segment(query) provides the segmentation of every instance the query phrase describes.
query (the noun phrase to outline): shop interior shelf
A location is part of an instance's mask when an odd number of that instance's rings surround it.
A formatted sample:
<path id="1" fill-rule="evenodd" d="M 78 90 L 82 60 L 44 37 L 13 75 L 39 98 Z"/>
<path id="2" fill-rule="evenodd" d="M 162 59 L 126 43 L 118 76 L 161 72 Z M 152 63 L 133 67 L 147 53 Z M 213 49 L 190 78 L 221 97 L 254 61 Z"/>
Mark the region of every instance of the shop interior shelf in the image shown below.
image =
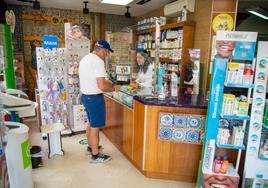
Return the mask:
<path id="1" fill-rule="evenodd" d="M 222 176 L 226 176 L 239 177 L 239 175 L 236 171 L 232 163 L 230 163 L 228 167 L 228 170 L 226 174 L 220 173 L 216 173 L 212 171 L 206 170 L 203 169 L 203 173 L 206 174 L 218 175 Z"/>
<path id="2" fill-rule="evenodd" d="M 245 146 L 240 146 L 228 145 L 224 145 L 220 144 L 218 145 L 217 143 L 217 147 L 220 148 L 230 149 L 241 150 L 245 150 Z"/>
<path id="3" fill-rule="evenodd" d="M 34 41 L 32 40 L 42 41 L 43 40 L 43 36 L 36 36 L 28 35 L 24 35 L 24 40 L 27 41 Z M 58 38 L 59 43 L 64 43 L 64 39 L 62 38 Z"/>
<path id="4" fill-rule="evenodd" d="M 227 87 L 231 87 L 242 88 L 254 88 L 254 84 L 240 84 L 226 83 L 225 81 L 224 85 Z"/>
<path id="5" fill-rule="evenodd" d="M 176 28 L 180 27 L 189 26 L 194 26 L 195 24 L 194 22 L 190 22 L 184 21 L 186 22 L 180 22 L 168 24 L 160 26 L 160 30 L 164 30 Z M 137 34 L 150 33 L 155 32 L 155 28 L 149 28 L 147 29 L 139 30 L 138 29 Z"/>
<path id="6" fill-rule="evenodd" d="M 235 119 L 246 120 L 250 120 L 250 116 L 240 116 L 226 115 L 222 115 L 221 113 L 221 118 L 230 119 Z"/>
<path id="7" fill-rule="evenodd" d="M 167 62 L 172 63 L 176 63 L 181 61 L 181 59 L 173 58 L 175 59 L 171 58 L 161 58 L 160 56 L 159 61 L 161 62 L 165 62 L 166 63 Z M 156 58 L 154 57 L 150 57 L 154 60 Z"/>

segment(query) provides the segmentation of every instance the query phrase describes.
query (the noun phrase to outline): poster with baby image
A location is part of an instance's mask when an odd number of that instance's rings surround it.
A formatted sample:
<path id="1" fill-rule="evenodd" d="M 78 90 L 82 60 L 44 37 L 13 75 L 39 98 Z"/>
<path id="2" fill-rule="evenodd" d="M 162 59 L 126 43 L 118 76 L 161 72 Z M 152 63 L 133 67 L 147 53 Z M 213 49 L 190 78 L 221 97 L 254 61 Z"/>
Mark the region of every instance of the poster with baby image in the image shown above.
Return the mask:
<path id="1" fill-rule="evenodd" d="M 88 40 L 90 39 L 91 32 L 91 28 L 89 24 L 79 24 L 65 23 L 65 41 L 70 40 L 72 41 L 77 40 L 79 41 Z"/>
<path id="2" fill-rule="evenodd" d="M 226 58 L 230 60 L 246 60 L 251 61 L 254 59 L 255 51 L 257 36 L 257 32 L 250 32 L 230 31 L 218 31 L 216 37 L 216 53 L 214 57 L 215 58 Z"/>

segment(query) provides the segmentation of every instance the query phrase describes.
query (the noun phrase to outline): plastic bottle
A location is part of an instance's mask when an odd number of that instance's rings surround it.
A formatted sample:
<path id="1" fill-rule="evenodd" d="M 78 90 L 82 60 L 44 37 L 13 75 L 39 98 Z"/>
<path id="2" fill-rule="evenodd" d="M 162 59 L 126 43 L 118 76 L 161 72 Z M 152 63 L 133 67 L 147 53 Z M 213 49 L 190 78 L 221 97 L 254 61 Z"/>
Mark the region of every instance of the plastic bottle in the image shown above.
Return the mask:
<path id="1" fill-rule="evenodd" d="M 223 157 L 223 161 L 220 171 L 221 173 L 226 174 L 228 170 L 229 163 L 228 158 L 229 157 L 225 156 Z"/>
<path id="2" fill-rule="evenodd" d="M 223 161 L 222 161 L 220 156 L 216 156 L 216 158 L 214 160 L 214 171 L 215 173 L 219 173 L 222 165 Z"/>
<path id="3" fill-rule="evenodd" d="M 253 183 L 252 188 L 263 188 L 263 183 L 264 185 L 263 179 L 263 175 L 261 174 L 256 174 L 256 179 L 255 177 Z"/>

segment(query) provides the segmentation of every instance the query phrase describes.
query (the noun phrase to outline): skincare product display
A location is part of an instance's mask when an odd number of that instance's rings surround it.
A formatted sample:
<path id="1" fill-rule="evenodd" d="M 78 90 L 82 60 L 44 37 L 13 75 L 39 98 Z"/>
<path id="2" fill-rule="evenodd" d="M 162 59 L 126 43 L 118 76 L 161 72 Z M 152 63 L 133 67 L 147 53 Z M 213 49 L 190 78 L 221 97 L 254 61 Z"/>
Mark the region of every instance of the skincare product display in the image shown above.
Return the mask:
<path id="1" fill-rule="evenodd" d="M 236 97 L 235 95 L 231 94 L 224 94 L 223 97 L 222 109 L 221 113 L 222 115 L 237 116 L 247 116 L 248 114 L 249 104 L 246 97 L 244 96 Z"/>
<path id="2" fill-rule="evenodd" d="M 233 127 L 232 139 L 231 140 L 232 145 L 237 146 L 243 146 L 243 145 L 245 130 L 243 127 Z"/>
<path id="3" fill-rule="evenodd" d="M 253 72 L 251 64 L 247 64 L 236 62 L 232 62 L 228 63 L 226 75 L 225 80 L 226 83 L 233 84 L 243 84 L 245 85 L 252 84 L 253 80 L 254 70 Z"/>
<path id="4" fill-rule="evenodd" d="M 230 130 L 226 128 L 219 128 L 218 131 L 217 144 L 223 145 L 227 145 L 228 143 L 228 142 L 230 135 Z"/>

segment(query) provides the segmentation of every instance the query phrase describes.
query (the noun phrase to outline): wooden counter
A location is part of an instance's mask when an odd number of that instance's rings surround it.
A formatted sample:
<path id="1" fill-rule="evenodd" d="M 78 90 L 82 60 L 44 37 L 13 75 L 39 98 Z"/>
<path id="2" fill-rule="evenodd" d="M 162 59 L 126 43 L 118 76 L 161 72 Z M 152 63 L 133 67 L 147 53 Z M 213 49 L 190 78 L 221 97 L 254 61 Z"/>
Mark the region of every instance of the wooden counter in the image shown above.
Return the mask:
<path id="1" fill-rule="evenodd" d="M 106 96 L 105 98 L 106 102 L 107 118 L 106 127 L 103 131 L 107 137 L 145 176 L 153 178 L 166 179 L 191 182 L 196 182 L 197 173 L 199 162 L 201 155 L 202 145 L 198 144 L 182 143 L 178 142 L 161 140 L 158 138 L 159 124 L 159 112 L 166 112 L 186 114 L 191 114 L 206 115 L 206 109 L 202 108 L 192 108 L 174 107 L 151 105 L 144 104 L 138 100 L 134 100 L 133 109 L 132 109 L 110 97 Z"/>

